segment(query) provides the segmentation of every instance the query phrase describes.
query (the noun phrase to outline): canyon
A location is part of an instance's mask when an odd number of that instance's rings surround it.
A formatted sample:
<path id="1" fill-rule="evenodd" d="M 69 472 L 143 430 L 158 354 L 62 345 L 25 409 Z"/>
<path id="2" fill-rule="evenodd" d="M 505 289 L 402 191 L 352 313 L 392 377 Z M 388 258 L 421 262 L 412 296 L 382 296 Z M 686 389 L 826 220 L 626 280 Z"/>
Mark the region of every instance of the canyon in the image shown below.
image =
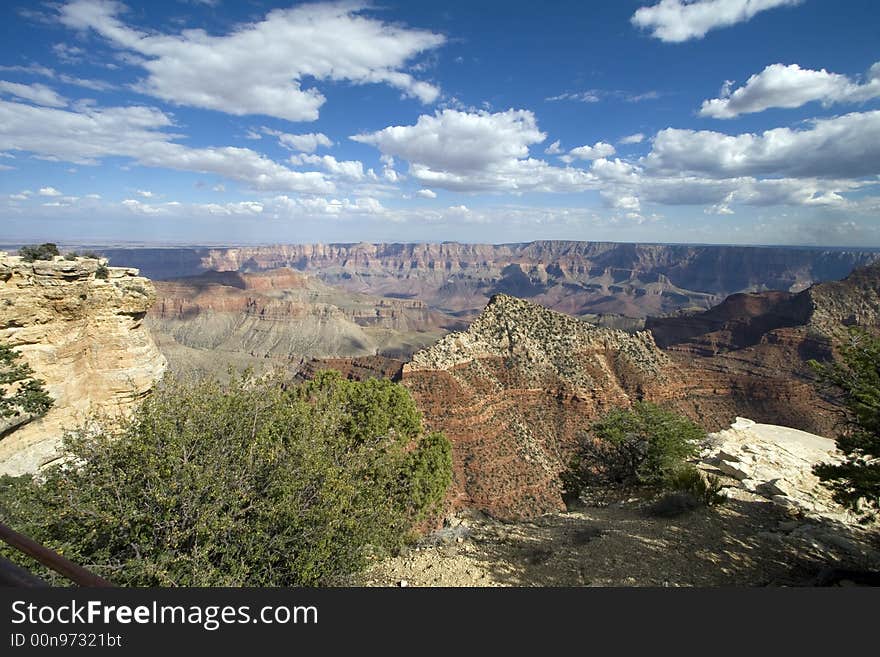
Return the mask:
<path id="1" fill-rule="evenodd" d="M 412 394 L 428 427 L 444 431 L 453 443 L 454 475 L 450 509 L 476 509 L 508 521 L 564 510 L 559 476 L 590 423 L 607 410 L 645 399 L 680 411 L 711 432 L 725 428 L 737 415 L 830 437 L 838 429 L 834 398 L 819 388 L 807 361 L 831 359 L 848 326 L 880 328 L 880 264 L 871 252 L 575 243 L 535 243 L 528 245 L 395 245 L 313 246 L 210 250 L 197 259 L 172 261 L 217 269 L 150 283 L 131 268 L 111 268 L 107 281 L 95 278 L 96 260 L 26 263 L 6 257 L 2 292 L 8 302 L 0 323 L 0 338 L 18 348 L 48 385 L 57 405 L 45 418 L 23 426 L 0 441 L 0 457 L 10 473 L 32 469 L 50 459 L 57 437 L 40 444 L 36 434 L 57 436 L 59 427 L 83 416 L 87 407 L 133 404 L 159 377 L 168 362 L 173 372 L 223 372 L 229 367 L 281 368 L 305 380 L 327 367 L 355 379 L 382 377 L 400 381 Z M 839 273 L 842 281 L 815 282 Z"/>
<path id="2" fill-rule="evenodd" d="M 430 427 L 444 431 L 453 443 L 454 474 L 452 503 L 455 508 L 473 508 L 505 520 L 529 518 L 564 509 L 559 478 L 579 438 L 605 410 L 644 399 L 678 410 L 711 432 L 725 428 L 738 416 L 826 436 L 834 436 L 840 425 L 834 397 L 820 388 L 808 361 L 834 359 L 836 341 L 845 339 L 847 326 L 856 325 L 873 331 L 880 329 L 880 264 L 857 269 L 843 281 L 818 284 L 799 293 L 773 292 L 734 295 L 711 310 L 646 320 L 647 331 L 629 332 L 604 328 L 508 295 L 496 295 L 466 331 L 451 334 L 402 363 L 373 358 L 311 363 L 301 374 L 307 377 L 323 367 L 338 369 L 351 378 L 392 375 L 410 390 Z"/>
<path id="3" fill-rule="evenodd" d="M 462 320 L 430 308 L 421 300 L 372 297 L 329 286 L 316 277 L 286 268 L 261 272 L 213 271 L 196 276 L 156 282 L 157 298 L 144 320 L 156 338 L 175 371 L 199 370 L 216 372 L 230 364 L 238 366 L 296 366 L 305 358 L 352 357 L 378 354 L 405 357 L 435 341 L 447 332 L 465 326 Z"/>
<path id="4" fill-rule="evenodd" d="M 114 262 L 140 267 L 156 279 L 158 299 L 145 320 L 174 371 L 222 372 L 228 364 L 237 368 L 274 366 L 290 368 L 314 358 L 358 358 L 373 355 L 403 360 L 452 331 L 464 329 L 496 294 L 508 294 L 586 320 L 598 326 L 635 331 L 644 328 L 646 317 L 712 309 L 729 295 L 746 291 L 780 290 L 797 293 L 815 282 L 843 277 L 854 267 L 874 261 L 878 254 L 870 251 L 787 248 L 651 245 L 545 241 L 525 244 L 348 244 L 278 245 L 265 247 L 104 249 Z"/>
<path id="5" fill-rule="evenodd" d="M 840 418 L 833 398 L 819 388 L 809 360 L 826 361 L 835 358 L 838 344 L 847 339 L 848 327 L 855 326 L 875 332 L 880 328 L 880 263 L 856 269 L 843 280 L 816 284 L 798 293 L 772 292 L 732 295 L 716 307 L 706 311 L 647 319 L 646 327 L 673 362 L 689 372 L 686 398 L 680 406 L 708 428 L 715 430 L 735 415 L 744 415 L 760 422 L 775 423 L 822 435 L 835 435 L 840 428 Z"/>
<path id="6" fill-rule="evenodd" d="M 531 300 L 547 307 L 619 328 L 639 328 L 631 320 L 686 309 L 708 309 L 737 292 L 775 290 L 798 292 L 815 283 L 840 279 L 854 268 L 877 260 L 878 252 L 870 250 L 780 247 L 673 245 L 561 241 L 539 241 L 520 244 L 467 244 L 450 242 L 421 244 L 318 244 L 215 248 L 198 248 L 102 249 L 112 262 L 138 268 L 153 280 L 194 276 L 209 270 L 251 272 L 288 268 L 315 275 L 328 285 L 371 296 L 420 300 L 434 309 L 472 319 L 495 293 L 504 293 Z M 618 315 L 625 316 L 624 325 L 613 324 Z"/>

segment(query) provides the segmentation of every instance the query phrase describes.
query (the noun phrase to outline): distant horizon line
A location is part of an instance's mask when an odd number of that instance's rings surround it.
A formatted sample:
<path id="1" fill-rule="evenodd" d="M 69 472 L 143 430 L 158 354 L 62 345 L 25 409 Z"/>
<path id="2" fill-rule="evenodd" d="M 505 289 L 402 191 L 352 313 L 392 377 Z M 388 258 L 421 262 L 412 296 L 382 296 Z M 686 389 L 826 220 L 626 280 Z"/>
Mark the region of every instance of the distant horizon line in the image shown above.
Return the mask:
<path id="1" fill-rule="evenodd" d="M 504 246 L 526 245 L 543 242 L 555 243 L 610 244 L 621 245 L 747 248 L 770 248 L 816 250 L 863 251 L 880 251 L 880 246 L 833 245 L 829 246 L 805 244 L 784 244 L 692 242 L 624 241 L 602 240 L 551 239 L 535 239 L 515 242 L 495 242 L 450 240 L 370 241 L 363 240 L 347 242 L 337 241 L 232 243 L 226 242 L 190 242 L 134 241 L 116 240 L 85 242 L 66 240 L 58 240 L 51 242 L 63 248 L 126 249 L 210 249 L 265 248 L 284 246 L 356 246 L 360 244 L 377 245 L 441 245 L 446 244 Z M 48 242 L 43 237 L 29 240 L 0 241 L 0 251 L 17 250 L 22 247 Z"/>

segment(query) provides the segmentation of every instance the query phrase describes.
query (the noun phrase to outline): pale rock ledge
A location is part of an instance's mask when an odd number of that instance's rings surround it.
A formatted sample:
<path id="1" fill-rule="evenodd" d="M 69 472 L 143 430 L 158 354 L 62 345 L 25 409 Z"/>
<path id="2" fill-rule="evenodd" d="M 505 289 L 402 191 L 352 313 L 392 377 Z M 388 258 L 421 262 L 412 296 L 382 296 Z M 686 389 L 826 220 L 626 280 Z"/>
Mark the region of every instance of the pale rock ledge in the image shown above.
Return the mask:
<path id="1" fill-rule="evenodd" d="M 846 511 L 832 500 L 830 492 L 811 471 L 817 463 L 840 462 L 841 456 L 833 440 L 788 427 L 757 423 L 749 419 L 737 417 L 729 429 L 709 435 L 708 448 L 702 452 L 701 461 L 716 468 L 724 475 L 733 478 L 738 483 L 728 487 L 728 495 L 735 496 L 743 492 L 764 498 L 797 515 L 821 517 L 844 521 L 851 521 Z"/>
<path id="2" fill-rule="evenodd" d="M 0 252 L 0 341 L 17 349 L 44 383 L 55 404 L 46 415 L 36 420 L 0 427 L 0 473 L 13 475 L 34 472 L 57 457 L 57 450 L 64 430 L 75 426 L 95 411 L 112 414 L 129 411 L 163 375 L 167 364 L 141 320 L 156 299 L 152 282 L 138 275 L 138 269 L 107 266 L 107 278 L 96 278 L 96 272 L 107 260 L 80 258 L 69 260 L 59 257 L 51 261 L 25 262 L 19 257 Z"/>

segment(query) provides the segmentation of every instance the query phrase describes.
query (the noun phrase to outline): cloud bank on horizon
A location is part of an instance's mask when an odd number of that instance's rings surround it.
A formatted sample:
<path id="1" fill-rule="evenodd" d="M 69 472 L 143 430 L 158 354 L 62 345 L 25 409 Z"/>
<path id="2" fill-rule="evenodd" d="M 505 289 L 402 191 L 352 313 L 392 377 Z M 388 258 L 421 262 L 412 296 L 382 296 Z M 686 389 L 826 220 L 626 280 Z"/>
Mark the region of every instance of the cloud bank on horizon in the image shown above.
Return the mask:
<path id="1" fill-rule="evenodd" d="M 15 38 L 0 47 L 0 240 L 227 242 L 406 240 L 506 241 L 559 238 L 639 241 L 880 245 L 880 58 L 870 27 L 880 12 L 870 0 L 852 0 L 849 16 L 815 0 L 665 0 L 628 9 L 615 2 L 566 13 L 498 5 L 496 13 L 454 2 L 437 8 L 342 2 L 280 3 L 257 13 L 237 3 L 71 1 L 0 9 Z"/>

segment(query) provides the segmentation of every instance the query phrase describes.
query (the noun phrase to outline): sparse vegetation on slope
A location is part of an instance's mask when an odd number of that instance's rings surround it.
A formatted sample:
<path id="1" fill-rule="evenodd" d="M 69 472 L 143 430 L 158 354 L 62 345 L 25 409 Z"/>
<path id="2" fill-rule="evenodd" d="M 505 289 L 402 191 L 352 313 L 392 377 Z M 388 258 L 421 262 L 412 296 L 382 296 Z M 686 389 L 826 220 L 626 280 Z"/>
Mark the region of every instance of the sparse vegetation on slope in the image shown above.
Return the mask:
<path id="1" fill-rule="evenodd" d="M 393 553 L 408 539 L 414 526 L 438 511 L 451 477 L 450 443 L 440 434 L 424 434 L 420 418 L 406 390 L 388 381 L 348 382 L 334 372 L 324 372 L 300 387 L 276 378 L 234 377 L 225 385 L 213 380 L 168 380 L 129 418 L 112 427 L 103 422 L 79 429 L 66 437 L 67 465 L 51 467 L 43 473 L 42 482 L 6 478 L 0 490 L 3 521 L 121 585 L 154 586 L 286 586 L 331 584 L 365 566 L 371 554 Z"/>
<path id="2" fill-rule="evenodd" d="M 21 361 L 21 355 L 7 345 L 0 344 L 0 418 L 5 419 L 24 414 L 38 416 L 44 414 L 51 406 L 53 402 L 51 398 L 44 388 L 44 382 L 34 377 L 34 373 L 31 367 L 26 363 Z"/>
<path id="3" fill-rule="evenodd" d="M 53 243 L 44 243 L 39 245 L 35 245 L 25 246 L 19 249 L 18 253 L 25 262 L 33 262 L 39 260 L 51 260 L 56 256 L 60 255 L 57 245 Z"/>

